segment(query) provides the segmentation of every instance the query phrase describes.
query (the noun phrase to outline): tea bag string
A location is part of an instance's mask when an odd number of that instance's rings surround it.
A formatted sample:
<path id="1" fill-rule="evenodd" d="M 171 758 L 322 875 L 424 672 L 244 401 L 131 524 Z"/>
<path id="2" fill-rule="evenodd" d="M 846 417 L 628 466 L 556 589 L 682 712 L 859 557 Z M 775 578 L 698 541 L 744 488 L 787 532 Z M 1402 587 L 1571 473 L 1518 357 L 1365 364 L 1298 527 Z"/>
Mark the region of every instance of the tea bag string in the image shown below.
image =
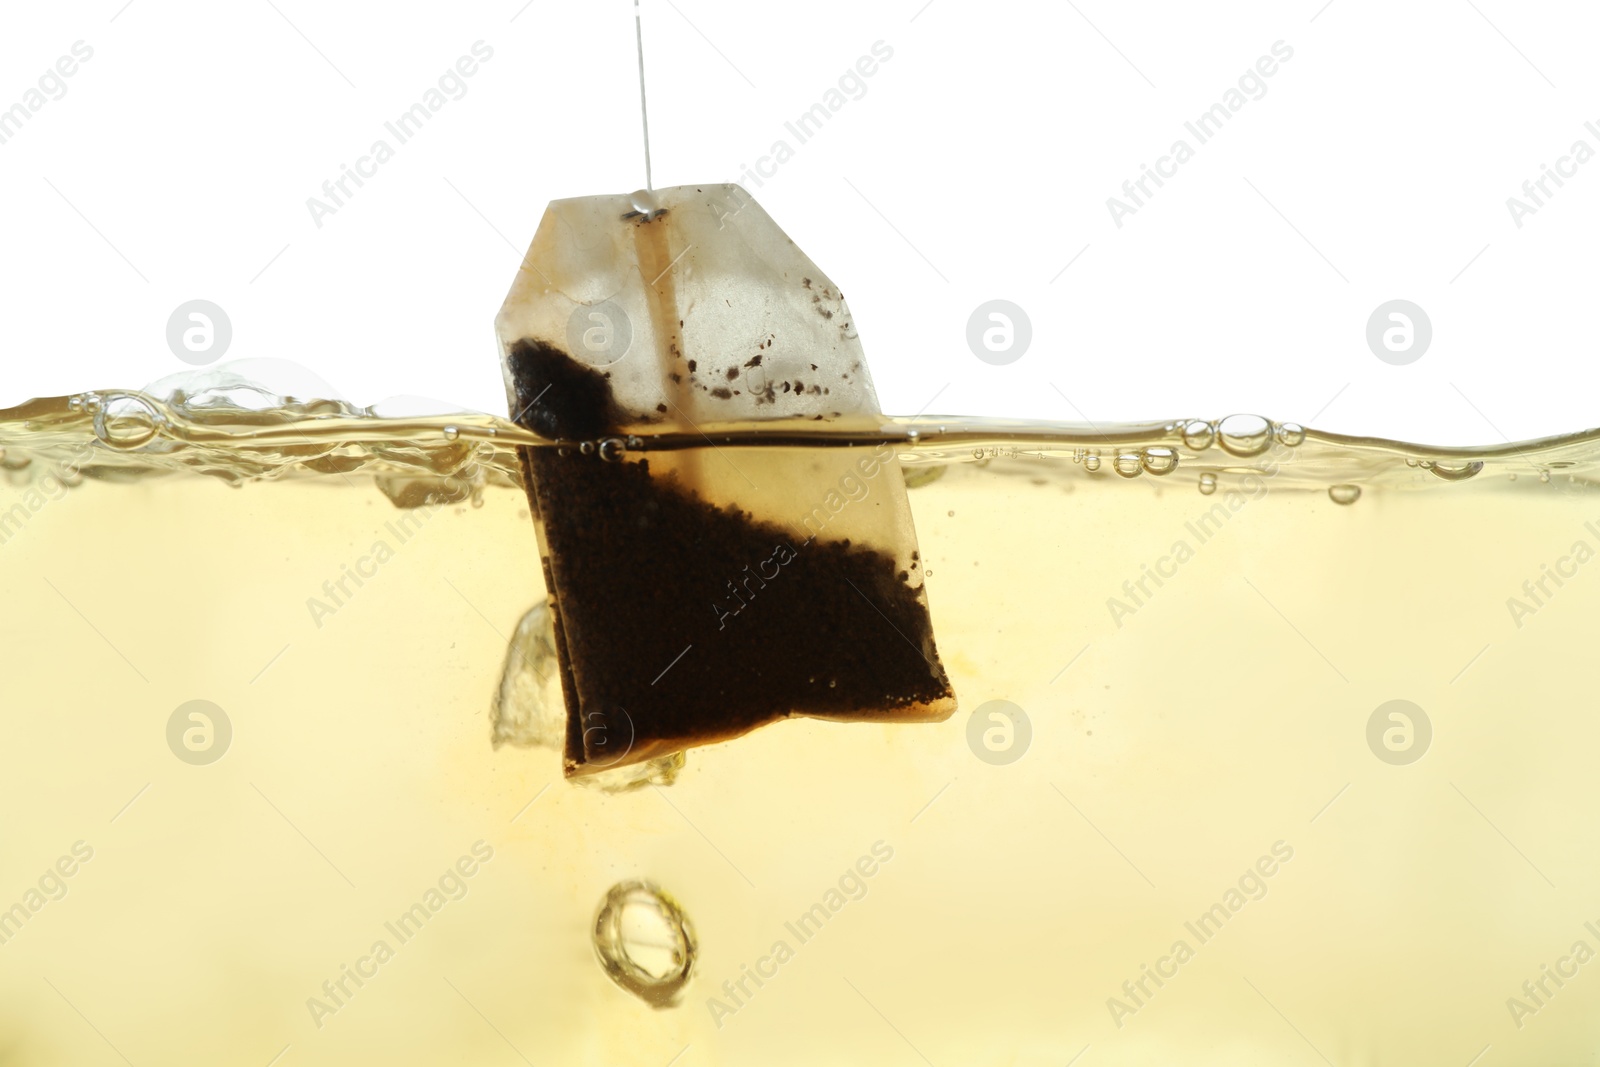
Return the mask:
<path id="1" fill-rule="evenodd" d="M 646 191 L 653 191 L 653 183 L 651 165 L 643 46 L 642 39 L 642 20 L 640 8 L 640 0 L 634 0 L 634 11 L 636 35 L 636 47 L 638 63 L 642 125 L 643 129 L 644 159 L 646 175 Z"/>

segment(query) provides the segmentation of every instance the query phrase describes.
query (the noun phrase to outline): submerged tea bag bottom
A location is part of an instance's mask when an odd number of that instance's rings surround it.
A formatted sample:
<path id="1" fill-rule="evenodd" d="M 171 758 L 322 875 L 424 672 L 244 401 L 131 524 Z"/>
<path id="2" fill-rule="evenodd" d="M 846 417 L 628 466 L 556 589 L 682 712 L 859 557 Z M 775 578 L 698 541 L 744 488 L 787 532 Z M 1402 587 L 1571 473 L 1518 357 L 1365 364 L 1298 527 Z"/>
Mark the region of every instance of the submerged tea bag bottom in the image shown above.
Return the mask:
<path id="1" fill-rule="evenodd" d="M 929 616 L 922 596 L 892 554 L 756 518 L 734 504 L 718 505 L 693 493 L 673 467 L 671 454 L 611 459 L 573 449 L 527 449 L 522 453 L 544 531 L 546 566 L 570 711 L 565 755 L 570 770 L 600 769 L 729 738 L 793 713 L 835 719 L 942 720 L 954 707 L 949 685 L 937 661 Z M 892 447 L 828 450 L 830 465 L 844 464 L 865 495 L 901 476 Z M 817 460 L 779 449 L 736 459 L 762 478 L 780 478 Z M 550 384 L 522 363 L 526 383 L 541 390 Z M 534 418 L 548 421 L 540 402 L 533 404 Z"/>

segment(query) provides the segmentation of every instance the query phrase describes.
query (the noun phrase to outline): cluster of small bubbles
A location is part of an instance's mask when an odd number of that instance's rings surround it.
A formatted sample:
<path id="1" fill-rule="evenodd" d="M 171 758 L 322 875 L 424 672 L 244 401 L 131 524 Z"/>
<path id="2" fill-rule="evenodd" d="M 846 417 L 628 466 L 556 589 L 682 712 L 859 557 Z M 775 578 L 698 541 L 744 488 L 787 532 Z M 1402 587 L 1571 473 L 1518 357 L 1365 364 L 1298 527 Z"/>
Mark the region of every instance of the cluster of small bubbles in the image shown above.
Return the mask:
<path id="1" fill-rule="evenodd" d="M 1282 423 L 1276 429 L 1276 435 L 1279 443 L 1288 447 L 1297 447 L 1305 442 L 1306 436 L 1306 431 L 1301 425 L 1294 423 Z"/>
<path id="2" fill-rule="evenodd" d="M 1450 480 L 1463 480 L 1474 476 L 1482 471 L 1484 464 L 1480 461 L 1467 461 L 1456 465 L 1436 462 L 1430 465 L 1431 472 L 1441 479 Z"/>
<path id="3" fill-rule="evenodd" d="M 598 457 L 603 461 L 610 462 L 619 462 L 623 457 L 626 448 L 625 443 L 621 438 L 612 437 L 601 440 L 598 445 L 597 450 Z"/>
<path id="4" fill-rule="evenodd" d="M 1199 492 L 1204 495 L 1212 495 L 1216 490 L 1218 482 L 1217 475 L 1212 472 L 1208 471 L 1200 474 L 1199 479 Z"/>
<path id="5" fill-rule="evenodd" d="M 1273 426 L 1267 419 L 1253 415 L 1232 415 L 1222 420 L 1217 427 L 1217 437 L 1222 448 L 1233 455 L 1243 457 L 1254 456 L 1266 450 L 1273 440 Z"/>
<path id="6" fill-rule="evenodd" d="M 1113 461 L 1113 469 L 1119 475 L 1126 478 L 1136 477 L 1143 472 L 1142 458 L 1140 453 L 1132 452 L 1118 452 Z"/>
<path id="7" fill-rule="evenodd" d="M 1144 471 L 1156 476 L 1168 475 L 1178 467 L 1178 457 L 1175 451 L 1169 448 L 1159 447 L 1146 449 L 1140 458 Z"/>
<path id="8" fill-rule="evenodd" d="M 1329 487 L 1328 494 L 1333 502 L 1340 505 L 1349 505 L 1355 503 L 1361 495 L 1361 490 L 1359 486 L 1348 484 L 1342 484 Z"/>
<path id="9" fill-rule="evenodd" d="M 1086 470 L 1092 473 L 1098 471 L 1101 467 L 1101 458 L 1097 452 L 1090 450 L 1083 458 L 1083 465 Z"/>
<path id="10" fill-rule="evenodd" d="M 1183 425 L 1181 433 L 1184 445 L 1192 451 L 1201 452 L 1211 447 L 1215 440 L 1216 428 L 1213 424 L 1202 420 L 1191 420 Z"/>
<path id="11" fill-rule="evenodd" d="M 108 403 L 95 403 L 93 425 L 96 437 L 111 447 L 125 450 L 139 448 L 155 438 L 159 432 L 163 417 L 148 400 L 135 394 L 114 394 Z"/>

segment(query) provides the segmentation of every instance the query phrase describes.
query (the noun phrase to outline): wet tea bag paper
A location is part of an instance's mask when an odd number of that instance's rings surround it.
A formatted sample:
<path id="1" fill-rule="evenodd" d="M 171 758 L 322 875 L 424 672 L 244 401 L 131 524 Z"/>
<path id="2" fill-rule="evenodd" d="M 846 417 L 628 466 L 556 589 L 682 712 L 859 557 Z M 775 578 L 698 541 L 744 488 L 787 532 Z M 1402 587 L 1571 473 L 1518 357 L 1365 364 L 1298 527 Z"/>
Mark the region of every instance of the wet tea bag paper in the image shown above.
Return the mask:
<path id="1" fill-rule="evenodd" d="M 530 495 L 536 509 L 568 714 L 568 773 L 580 774 L 729 738 L 776 719 L 796 714 L 843 720 L 937 720 L 953 712 L 954 701 L 936 652 L 901 470 L 892 446 L 734 448 L 622 451 L 618 434 L 701 433 L 703 426 L 774 419 L 871 420 L 879 409 L 857 332 L 841 292 L 740 188 L 734 186 L 686 186 L 643 194 L 579 198 L 551 203 L 497 321 L 512 410 L 518 422 L 572 448 L 524 450 Z"/>

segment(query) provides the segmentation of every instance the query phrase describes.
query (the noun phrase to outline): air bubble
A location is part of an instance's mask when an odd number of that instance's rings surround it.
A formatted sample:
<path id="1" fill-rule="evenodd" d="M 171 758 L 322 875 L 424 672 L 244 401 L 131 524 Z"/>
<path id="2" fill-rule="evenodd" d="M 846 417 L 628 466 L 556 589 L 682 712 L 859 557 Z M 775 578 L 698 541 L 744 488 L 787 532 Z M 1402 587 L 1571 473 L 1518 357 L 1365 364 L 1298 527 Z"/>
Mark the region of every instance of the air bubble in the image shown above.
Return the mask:
<path id="1" fill-rule="evenodd" d="M 1288 447 L 1297 447 L 1305 442 L 1306 432 L 1303 426 L 1295 423 L 1283 423 L 1277 427 L 1276 435 L 1278 442 Z"/>
<path id="2" fill-rule="evenodd" d="M 1139 453 L 1121 452 L 1114 458 L 1113 468 L 1118 475 L 1127 478 L 1134 478 L 1143 472 L 1142 458 Z"/>
<path id="3" fill-rule="evenodd" d="M 597 445 L 597 455 L 602 461 L 611 462 L 619 462 L 623 457 L 625 450 L 625 443 L 622 439 L 613 437 L 604 439 Z"/>
<path id="4" fill-rule="evenodd" d="M 1218 439 L 1223 449 L 1233 455 L 1243 457 L 1254 456 L 1266 450 L 1272 441 L 1272 424 L 1261 416 L 1247 415 L 1232 415 L 1221 421 L 1217 428 Z"/>
<path id="5" fill-rule="evenodd" d="M 1349 505 L 1355 503 L 1361 495 L 1361 488 L 1355 485 L 1347 484 L 1331 486 L 1328 491 L 1328 495 L 1333 502 L 1340 505 Z"/>
<path id="6" fill-rule="evenodd" d="M 594 455 L 597 449 L 594 441 L 582 441 L 579 446 L 579 451 L 581 455 L 588 456 Z"/>
<path id="7" fill-rule="evenodd" d="M 663 210 L 653 191 L 648 189 L 640 189 L 630 195 L 630 206 L 635 213 L 645 216 L 647 220 L 652 219 L 661 214 Z"/>
<path id="8" fill-rule="evenodd" d="M 1161 476 L 1169 474 L 1178 467 L 1178 458 L 1176 452 L 1170 448 L 1156 447 L 1145 450 L 1140 459 L 1144 470 L 1152 475 Z"/>
<path id="9" fill-rule="evenodd" d="M 460 432 L 458 428 L 454 426 L 445 426 L 442 431 L 442 435 L 446 441 L 455 441 L 460 437 Z"/>
<path id="10" fill-rule="evenodd" d="M 612 886 L 600 903 L 593 929 L 593 943 L 603 970 L 618 986 L 660 1009 L 675 1004 L 692 972 L 697 946 L 692 926 L 679 903 L 654 883 L 634 879 Z"/>
<path id="11" fill-rule="evenodd" d="M 1201 420 L 1191 420 L 1184 425 L 1182 431 L 1182 439 L 1185 446 L 1194 452 L 1201 452 L 1210 448 L 1215 441 L 1216 429 L 1211 423 Z"/>
<path id="12" fill-rule="evenodd" d="M 1542 470 L 1539 474 L 1539 481 L 1542 483 L 1550 483 L 1550 474 L 1548 470 Z"/>
<path id="13" fill-rule="evenodd" d="M 95 403 L 93 425 L 96 436 L 110 447 L 125 450 L 140 448 L 156 437 L 164 420 L 152 402 L 136 394 L 126 393 L 108 393 L 103 403 Z"/>
<path id="14" fill-rule="evenodd" d="M 1433 474 L 1442 479 L 1453 481 L 1467 479 L 1479 473 L 1483 468 L 1483 463 L 1479 461 L 1469 461 L 1455 465 L 1435 462 L 1430 468 Z"/>
<path id="15" fill-rule="evenodd" d="M 1202 495 L 1211 495 L 1216 491 L 1218 482 L 1216 474 L 1208 471 L 1200 474 L 1199 479 L 1199 490 Z"/>
<path id="16" fill-rule="evenodd" d="M 1099 455 L 1093 451 L 1084 456 L 1083 461 L 1083 465 L 1086 470 L 1090 472 L 1097 472 L 1101 467 L 1101 460 Z"/>

